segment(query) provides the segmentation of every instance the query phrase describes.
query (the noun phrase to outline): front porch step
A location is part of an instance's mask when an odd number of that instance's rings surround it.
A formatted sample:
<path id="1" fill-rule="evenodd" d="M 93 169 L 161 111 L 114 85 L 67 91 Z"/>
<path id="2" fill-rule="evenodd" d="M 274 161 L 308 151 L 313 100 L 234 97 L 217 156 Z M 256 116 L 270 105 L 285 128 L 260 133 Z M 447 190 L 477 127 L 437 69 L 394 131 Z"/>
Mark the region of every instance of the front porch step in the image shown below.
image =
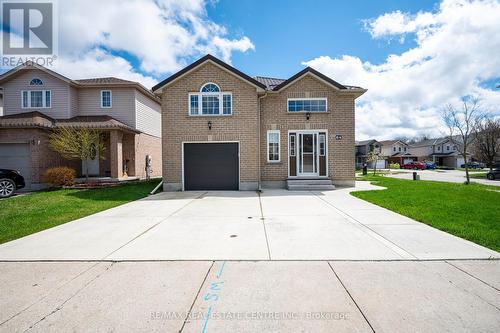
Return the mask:
<path id="1" fill-rule="evenodd" d="M 333 190 L 335 189 L 335 187 L 330 179 L 287 179 L 287 190 L 303 190 L 307 191 L 316 190 L 320 191 Z"/>

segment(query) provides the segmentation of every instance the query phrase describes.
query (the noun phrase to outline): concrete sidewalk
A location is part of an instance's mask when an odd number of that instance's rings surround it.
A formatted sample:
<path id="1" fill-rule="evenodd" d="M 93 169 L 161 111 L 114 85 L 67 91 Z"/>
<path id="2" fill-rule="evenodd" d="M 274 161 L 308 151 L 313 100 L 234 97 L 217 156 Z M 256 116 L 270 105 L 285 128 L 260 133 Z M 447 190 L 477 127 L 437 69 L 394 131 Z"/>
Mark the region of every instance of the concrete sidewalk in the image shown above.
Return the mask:
<path id="1" fill-rule="evenodd" d="M 0 263 L 2 292 L 0 296 L 0 332 L 87 332 L 91 331 L 146 332 L 333 332 L 498 332 L 500 328 L 500 261 L 476 261 L 400 261 L 394 262 L 298 261 L 198 261 L 156 262 Z"/>
<path id="2" fill-rule="evenodd" d="M 260 195 L 254 192 L 187 192 L 163 193 L 124 205 L 7 243 L 0 245 L 0 260 L 8 261 L 39 260 L 282 260 L 394 260 L 417 259 L 479 259 L 500 258 L 500 254 L 354 197 L 348 193 L 354 189 L 339 189 L 326 192 L 293 192 L 282 190 L 266 190 Z M 359 182 L 356 189 L 381 189 L 367 183 Z"/>
<path id="3" fill-rule="evenodd" d="M 464 183 L 466 180 L 465 175 L 465 171 L 457 170 L 419 170 L 415 171 L 420 175 L 420 180 L 439 181 L 443 182 Z M 394 170 L 398 173 L 394 174 L 387 174 L 386 176 L 394 178 L 403 179 L 412 179 L 412 174 L 415 170 Z M 470 178 L 471 182 L 479 183 L 479 184 L 495 186 L 500 186 L 500 181 L 496 180 L 491 180 L 479 178 Z M 489 171 L 489 169 L 484 169 L 479 171 L 475 170 L 471 170 L 470 174 L 478 173 L 483 173 Z"/>

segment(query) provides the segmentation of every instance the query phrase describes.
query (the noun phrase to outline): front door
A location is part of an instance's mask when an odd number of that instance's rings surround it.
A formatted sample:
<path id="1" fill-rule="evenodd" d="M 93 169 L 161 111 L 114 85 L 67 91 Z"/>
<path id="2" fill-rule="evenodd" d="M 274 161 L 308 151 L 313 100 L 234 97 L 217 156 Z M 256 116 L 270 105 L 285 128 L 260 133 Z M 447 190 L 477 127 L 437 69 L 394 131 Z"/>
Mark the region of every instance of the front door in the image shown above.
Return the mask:
<path id="1" fill-rule="evenodd" d="M 298 141 L 299 145 L 299 161 L 298 168 L 299 166 L 298 175 L 301 176 L 318 176 L 318 163 L 317 159 L 318 155 L 318 133 L 298 133 L 299 139 Z"/>
<path id="2" fill-rule="evenodd" d="M 294 131 L 289 133 L 289 173 L 290 177 L 310 177 L 327 176 L 327 139 L 326 132 L 322 131 L 301 131 Z"/>

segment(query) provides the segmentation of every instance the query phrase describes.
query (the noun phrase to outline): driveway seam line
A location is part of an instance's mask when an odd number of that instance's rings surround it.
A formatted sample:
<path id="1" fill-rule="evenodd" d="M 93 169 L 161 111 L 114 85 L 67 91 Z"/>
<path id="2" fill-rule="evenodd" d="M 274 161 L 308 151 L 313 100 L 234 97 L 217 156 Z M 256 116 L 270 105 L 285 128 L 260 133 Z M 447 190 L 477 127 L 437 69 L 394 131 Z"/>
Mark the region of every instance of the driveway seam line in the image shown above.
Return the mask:
<path id="1" fill-rule="evenodd" d="M 377 232 L 371 228 L 369 226 L 362 223 L 351 215 L 336 207 L 327 201 L 323 199 L 318 195 L 315 193 L 313 193 L 315 197 L 322 201 L 339 212 L 346 216 L 350 219 L 356 221 L 357 224 L 369 230 L 380 237 L 393 245 L 397 248 L 399 249 L 410 256 L 416 259 L 420 259 L 402 247 Z M 401 255 L 392 249 L 390 250 L 394 252 L 402 257 Z"/>
<path id="2" fill-rule="evenodd" d="M 160 224 L 165 221 L 184 208 L 196 200 L 200 198 L 206 194 L 208 192 L 203 192 L 203 193 L 194 198 L 190 201 L 170 214 L 166 217 L 150 227 L 133 238 L 121 246 L 114 250 L 110 253 L 101 258 L 101 260 L 108 258 L 110 256 L 124 247 L 131 243 L 151 230 L 156 227 Z"/>
<path id="3" fill-rule="evenodd" d="M 272 260 L 271 257 L 269 242 L 267 231 L 265 224 L 265 218 L 263 213 L 263 209 L 262 205 L 261 196 L 260 192 L 257 192 L 259 201 L 259 205 L 260 209 L 262 223 L 264 231 L 266 241 L 267 249 L 269 260 Z"/>
<path id="4" fill-rule="evenodd" d="M 344 289 L 348 295 L 354 303 L 358 310 L 361 314 L 369 326 L 373 333 L 374 332 L 375 333 L 376 332 L 366 316 L 349 291 L 346 287 L 343 282 L 335 271 L 330 262 L 327 262 L 328 265 L 333 273 Z"/>
<path id="5" fill-rule="evenodd" d="M 500 289 L 497 288 L 488 283 L 481 279 L 477 277 L 463 269 L 449 262 L 447 261 L 449 260 L 445 260 L 446 263 L 458 270 L 481 282 L 486 285 L 500 292 Z"/>
<path id="6" fill-rule="evenodd" d="M 54 292 L 62 288 L 79 277 L 87 272 L 101 263 L 101 261 L 95 261 L 94 264 L 75 275 L 74 277 L 60 285 L 60 286 L 53 288 L 40 298 L 29 305 L 15 314 L 11 316 L 11 317 L 0 323 L 0 327 L 1 326 L 8 322 L 29 309 L 33 306 L 39 303 L 48 297 Z M 19 261 L 15 261 L 15 263 L 21 262 Z M 42 261 L 35 261 L 38 262 L 44 262 Z M 54 261 L 57 262 L 59 261 Z M 30 262 L 25 262 L 28 263 Z"/>
<path id="7" fill-rule="evenodd" d="M 110 270 L 111 268 L 115 263 L 111 263 L 104 271 L 100 273 L 95 276 L 89 281 L 87 282 L 80 288 L 74 293 L 71 295 L 60 304 L 55 307 L 51 312 L 45 315 L 40 319 L 34 323 L 32 324 L 26 329 L 22 332 L 27 332 L 31 330 L 37 325 L 41 322 L 43 321 L 57 312 L 63 309 L 65 305 L 91 284 L 98 279 L 104 274 Z"/>
<path id="8" fill-rule="evenodd" d="M 192 312 L 192 310 L 194 306 L 204 285 L 207 279 L 209 274 L 215 263 L 215 261 L 212 261 L 212 263 L 208 269 L 202 282 L 195 296 L 191 305 L 184 321 L 179 331 L 179 333 L 181 333 L 183 330 Z"/>

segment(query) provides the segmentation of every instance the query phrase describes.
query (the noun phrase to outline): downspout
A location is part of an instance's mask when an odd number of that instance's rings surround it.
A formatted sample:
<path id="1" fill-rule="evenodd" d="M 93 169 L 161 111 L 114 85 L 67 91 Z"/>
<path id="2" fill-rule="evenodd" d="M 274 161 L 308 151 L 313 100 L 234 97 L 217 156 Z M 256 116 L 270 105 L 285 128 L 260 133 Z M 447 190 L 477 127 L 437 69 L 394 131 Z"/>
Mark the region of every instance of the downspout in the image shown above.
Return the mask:
<path id="1" fill-rule="evenodd" d="M 258 97 L 258 132 L 258 150 L 257 148 L 258 154 L 258 190 L 260 193 L 262 189 L 261 186 L 261 124 L 261 119 L 262 105 L 261 100 L 266 97 L 267 97 L 267 92 L 262 96 Z"/>

